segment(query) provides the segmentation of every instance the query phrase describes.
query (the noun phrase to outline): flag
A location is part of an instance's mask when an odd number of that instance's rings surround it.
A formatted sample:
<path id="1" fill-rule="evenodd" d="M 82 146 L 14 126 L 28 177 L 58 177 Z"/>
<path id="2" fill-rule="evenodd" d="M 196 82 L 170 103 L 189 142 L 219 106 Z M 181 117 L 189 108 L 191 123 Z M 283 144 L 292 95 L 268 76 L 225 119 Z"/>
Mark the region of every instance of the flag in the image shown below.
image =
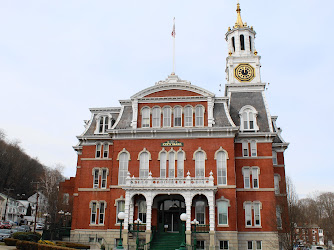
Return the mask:
<path id="1" fill-rule="evenodd" d="M 172 33 L 171 32 L 172 37 L 176 38 L 175 37 L 175 16 L 173 20 L 174 21 Z"/>

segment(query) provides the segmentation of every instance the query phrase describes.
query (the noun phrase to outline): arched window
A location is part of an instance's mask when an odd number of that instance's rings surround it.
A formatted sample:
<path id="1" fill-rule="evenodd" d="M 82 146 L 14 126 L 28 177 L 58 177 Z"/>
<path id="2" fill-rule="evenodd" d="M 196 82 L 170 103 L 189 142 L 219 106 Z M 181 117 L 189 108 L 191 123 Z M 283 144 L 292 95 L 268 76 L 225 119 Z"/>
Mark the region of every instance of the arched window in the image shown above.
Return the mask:
<path id="1" fill-rule="evenodd" d="M 253 37 L 249 36 L 249 41 L 250 51 L 252 51 L 252 38 Z"/>
<path id="2" fill-rule="evenodd" d="M 245 50 L 244 35 L 240 35 L 240 48 L 241 50 Z"/>
<path id="3" fill-rule="evenodd" d="M 160 178 L 166 178 L 166 166 L 167 156 L 167 152 L 160 152 Z"/>
<path id="4" fill-rule="evenodd" d="M 203 106 L 196 106 L 195 111 L 195 126 L 198 127 L 203 127 L 204 125 L 204 110 Z"/>
<path id="5" fill-rule="evenodd" d="M 195 210 L 195 215 L 196 219 L 199 223 L 200 224 L 205 224 L 205 201 L 196 201 Z"/>
<path id="6" fill-rule="evenodd" d="M 217 169 L 217 184 L 220 185 L 227 185 L 227 163 L 226 161 L 227 157 L 225 152 L 223 151 L 218 151 L 216 155 Z"/>
<path id="7" fill-rule="evenodd" d="M 140 202 L 139 200 L 138 207 L 138 218 L 144 223 L 146 223 L 146 218 L 147 208 L 146 201 L 142 200 Z"/>
<path id="8" fill-rule="evenodd" d="M 221 201 L 217 201 L 217 206 L 218 220 L 218 224 L 221 225 L 228 225 L 228 212 L 229 202 L 226 200 L 219 200 Z"/>
<path id="9" fill-rule="evenodd" d="M 98 168 L 94 168 L 93 171 L 93 188 L 98 188 L 99 186 L 99 175 L 100 169 Z"/>
<path id="10" fill-rule="evenodd" d="M 98 202 L 95 201 L 91 202 L 90 206 L 91 210 L 91 217 L 90 224 L 96 224 L 97 214 L 97 203 Z"/>
<path id="11" fill-rule="evenodd" d="M 232 42 L 233 52 L 235 52 L 235 39 L 236 38 L 232 37 Z"/>
<path id="12" fill-rule="evenodd" d="M 192 127 L 193 125 L 193 108 L 190 106 L 186 106 L 184 109 L 184 126 L 187 127 Z"/>
<path id="13" fill-rule="evenodd" d="M 96 132 L 101 133 L 106 133 L 106 131 L 109 127 L 109 117 L 104 115 L 97 118 L 97 120 L 98 128 Z"/>
<path id="14" fill-rule="evenodd" d="M 107 179 L 108 169 L 104 168 L 103 170 L 102 168 L 101 179 L 101 188 L 104 189 L 107 187 Z"/>
<path id="15" fill-rule="evenodd" d="M 147 178 L 149 173 L 149 156 L 148 152 L 142 152 L 139 157 L 140 162 L 139 171 L 139 177 L 142 178 Z"/>
<path id="16" fill-rule="evenodd" d="M 120 220 L 119 220 L 117 215 L 121 212 L 125 212 L 125 202 L 124 200 L 121 200 L 117 201 L 117 207 L 116 212 L 117 210 L 116 217 L 116 222 L 119 223 L 120 223 Z"/>
<path id="17" fill-rule="evenodd" d="M 174 127 L 181 127 L 182 125 L 182 112 L 181 107 L 175 107 L 174 110 Z"/>
<path id="18" fill-rule="evenodd" d="M 142 125 L 143 129 L 145 127 L 150 127 L 150 109 L 146 107 L 142 109 Z"/>
<path id="19" fill-rule="evenodd" d="M 108 143 L 104 143 L 103 148 L 103 158 L 108 158 L 109 147 Z"/>
<path id="20" fill-rule="evenodd" d="M 160 107 L 154 107 L 152 110 L 152 127 L 157 128 L 161 127 L 161 111 Z"/>
<path id="21" fill-rule="evenodd" d="M 257 123 L 256 120 L 257 112 L 252 106 L 248 106 L 248 105 L 242 108 L 239 113 L 240 119 L 240 127 L 241 131 L 257 131 L 258 129 Z"/>
<path id="22" fill-rule="evenodd" d="M 169 171 L 169 178 L 175 178 L 175 153 L 172 151 L 168 153 L 168 157 L 169 167 L 168 165 Z"/>
<path id="23" fill-rule="evenodd" d="M 104 224 L 105 218 L 105 214 L 106 202 L 104 201 L 100 201 L 99 206 L 99 224 Z"/>
<path id="24" fill-rule="evenodd" d="M 171 108 L 169 107 L 164 107 L 163 112 L 163 127 L 171 127 Z"/>
<path id="25" fill-rule="evenodd" d="M 204 152 L 200 150 L 198 150 L 195 154 L 195 178 L 204 178 L 205 176 L 205 160 L 206 156 Z"/>
<path id="26" fill-rule="evenodd" d="M 120 153 L 118 158 L 119 162 L 119 167 L 118 184 L 120 185 L 124 185 L 126 183 L 126 179 L 128 171 L 129 155 L 127 152 L 123 152 L 121 153 Z"/>
<path id="27" fill-rule="evenodd" d="M 177 154 L 177 177 L 180 178 L 184 178 L 184 161 L 185 157 L 184 156 L 184 152 L 182 151 L 178 151 Z"/>

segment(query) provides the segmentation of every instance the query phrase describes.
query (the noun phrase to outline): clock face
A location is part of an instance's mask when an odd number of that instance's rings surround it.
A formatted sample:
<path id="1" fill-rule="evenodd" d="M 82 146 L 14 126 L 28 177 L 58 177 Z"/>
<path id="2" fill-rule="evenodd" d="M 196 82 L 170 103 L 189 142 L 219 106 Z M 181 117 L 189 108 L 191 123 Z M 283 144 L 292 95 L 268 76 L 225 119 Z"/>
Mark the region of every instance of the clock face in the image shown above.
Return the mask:
<path id="1" fill-rule="evenodd" d="M 255 75 L 255 71 L 253 67 L 251 65 L 247 64 L 239 64 L 235 69 L 234 73 L 235 77 L 236 78 L 241 82 L 248 82 L 254 79 Z"/>

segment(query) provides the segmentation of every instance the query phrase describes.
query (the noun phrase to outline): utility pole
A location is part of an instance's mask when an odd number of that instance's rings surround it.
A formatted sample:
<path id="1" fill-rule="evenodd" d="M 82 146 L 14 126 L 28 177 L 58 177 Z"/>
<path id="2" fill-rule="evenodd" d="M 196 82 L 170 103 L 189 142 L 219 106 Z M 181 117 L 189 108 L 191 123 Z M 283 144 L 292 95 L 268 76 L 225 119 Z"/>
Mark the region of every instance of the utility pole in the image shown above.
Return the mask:
<path id="1" fill-rule="evenodd" d="M 38 210 L 38 206 L 39 194 L 39 186 L 40 182 L 31 182 L 32 184 L 36 184 L 37 195 L 36 202 L 35 218 L 34 219 L 34 228 L 33 232 L 37 231 L 36 230 L 36 222 Z"/>
<path id="2" fill-rule="evenodd" d="M 15 190 L 11 188 L 3 188 L 5 189 L 7 193 L 5 209 L 3 219 L 5 222 L 6 218 L 7 204 L 8 204 L 9 192 Z"/>

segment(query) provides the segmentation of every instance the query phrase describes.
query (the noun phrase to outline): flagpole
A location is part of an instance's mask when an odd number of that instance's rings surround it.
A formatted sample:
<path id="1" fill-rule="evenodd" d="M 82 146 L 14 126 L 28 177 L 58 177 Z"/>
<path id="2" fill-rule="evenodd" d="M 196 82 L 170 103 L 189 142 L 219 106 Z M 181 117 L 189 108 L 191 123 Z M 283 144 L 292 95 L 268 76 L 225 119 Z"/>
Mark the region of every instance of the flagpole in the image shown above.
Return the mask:
<path id="1" fill-rule="evenodd" d="M 173 70 L 172 75 L 175 75 L 175 18 L 174 16 L 173 23 L 173 29 L 172 33 L 173 39 Z"/>

